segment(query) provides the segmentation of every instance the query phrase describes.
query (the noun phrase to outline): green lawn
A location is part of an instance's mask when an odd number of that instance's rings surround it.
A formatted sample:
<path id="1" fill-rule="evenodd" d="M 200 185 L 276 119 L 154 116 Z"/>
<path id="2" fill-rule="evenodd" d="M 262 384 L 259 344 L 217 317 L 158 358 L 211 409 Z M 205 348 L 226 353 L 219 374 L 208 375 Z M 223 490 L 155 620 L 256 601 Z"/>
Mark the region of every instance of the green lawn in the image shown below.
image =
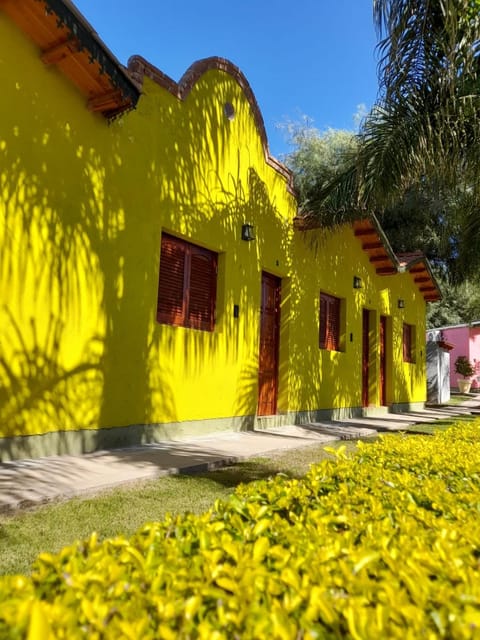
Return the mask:
<path id="1" fill-rule="evenodd" d="M 471 395 L 462 394 L 458 393 L 455 393 L 451 395 L 450 399 L 447 404 L 447 406 L 457 406 L 463 402 L 468 400 L 477 399 Z M 480 396 L 478 396 L 479 401 L 480 400 Z"/>
<path id="2" fill-rule="evenodd" d="M 266 458 L 253 459 L 204 474 L 170 476 L 108 491 L 94 497 L 73 499 L 9 514 L 0 514 L 0 574 L 28 573 L 32 561 L 42 551 L 55 552 L 76 540 L 85 538 L 95 531 L 103 538 L 121 534 L 129 536 L 145 522 L 162 519 L 166 513 L 202 512 L 209 508 L 217 498 L 226 498 L 239 483 L 247 483 L 279 473 L 300 477 L 305 474 L 311 464 L 328 457 L 322 445 L 302 448 Z M 442 420 L 432 424 L 415 425 L 411 430 L 428 434 L 436 430 L 444 430 L 453 424 L 455 420 Z M 356 446 L 355 441 L 337 442 L 329 443 L 337 447 L 344 443 L 349 451 L 353 451 Z"/>
<path id="3" fill-rule="evenodd" d="M 445 431 L 456 423 L 469 422 L 477 419 L 473 416 L 466 414 L 467 415 L 458 416 L 454 418 L 446 418 L 438 420 L 432 423 L 415 424 L 407 429 L 407 432 L 410 431 L 416 434 L 421 434 L 432 435 L 434 432 Z"/>
<path id="4" fill-rule="evenodd" d="M 85 538 L 95 531 L 103 538 L 121 534 L 129 536 L 145 522 L 162 519 L 166 513 L 181 513 L 187 511 L 198 513 L 205 511 L 219 498 L 226 498 L 238 484 L 251 482 L 278 473 L 299 477 L 305 474 L 311 464 L 323 459 L 329 455 L 320 446 L 294 450 L 275 457 L 253 459 L 204 474 L 168 476 L 156 480 L 139 483 L 108 491 L 94 497 L 73 499 L 10 514 L 0 514 L 0 574 L 28 573 L 32 561 L 42 551 L 55 552 L 76 540 Z M 348 449 L 353 450 L 356 445 L 351 441 L 346 443 Z M 333 442 L 331 446 L 339 446 L 340 442 Z"/>

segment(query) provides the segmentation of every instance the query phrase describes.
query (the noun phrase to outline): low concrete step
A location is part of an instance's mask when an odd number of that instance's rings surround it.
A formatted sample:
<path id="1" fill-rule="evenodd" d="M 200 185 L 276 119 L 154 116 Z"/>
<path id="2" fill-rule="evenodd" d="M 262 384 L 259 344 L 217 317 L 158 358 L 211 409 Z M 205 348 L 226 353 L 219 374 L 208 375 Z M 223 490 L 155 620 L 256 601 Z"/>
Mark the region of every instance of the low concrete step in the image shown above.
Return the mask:
<path id="1" fill-rule="evenodd" d="M 376 429 L 353 425 L 334 421 L 332 422 L 326 421 L 324 422 L 312 422 L 302 426 L 313 429 L 327 435 L 343 440 L 353 440 L 365 437 L 371 437 L 377 435 Z"/>
<path id="2" fill-rule="evenodd" d="M 362 417 L 381 417 L 386 416 L 391 414 L 388 406 L 370 406 L 363 408 L 361 413 Z"/>

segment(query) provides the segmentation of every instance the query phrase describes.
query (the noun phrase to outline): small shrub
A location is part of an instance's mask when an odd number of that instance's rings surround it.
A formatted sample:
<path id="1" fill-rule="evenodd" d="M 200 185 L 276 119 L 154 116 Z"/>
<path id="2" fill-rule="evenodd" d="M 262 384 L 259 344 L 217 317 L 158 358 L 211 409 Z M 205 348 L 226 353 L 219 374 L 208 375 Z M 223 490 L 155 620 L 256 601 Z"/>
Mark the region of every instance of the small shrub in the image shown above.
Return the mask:
<path id="1" fill-rule="evenodd" d="M 465 379 L 471 377 L 475 373 L 475 369 L 473 365 L 466 356 L 458 356 L 454 364 L 455 369 L 455 373 L 459 374 Z"/>
<path id="2" fill-rule="evenodd" d="M 349 458 L 342 449 L 336 451 L 336 459 L 312 467 L 304 480 L 290 480 L 282 476 L 239 487 L 233 496 L 200 516 L 188 514 L 145 525 L 130 540 L 120 537 L 99 541 L 95 534 L 55 555 L 43 554 L 36 559 L 31 577 L 16 576 L 0 579 L 0 638 L 166 639 L 305 639 L 440 638 L 463 639 L 480 637 L 480 528 L 478 522 L 480 499 L 480 427 L 478 420 L 435 436 L 387 436 L 372 444 L 359 444 L 359 453 Z"/>

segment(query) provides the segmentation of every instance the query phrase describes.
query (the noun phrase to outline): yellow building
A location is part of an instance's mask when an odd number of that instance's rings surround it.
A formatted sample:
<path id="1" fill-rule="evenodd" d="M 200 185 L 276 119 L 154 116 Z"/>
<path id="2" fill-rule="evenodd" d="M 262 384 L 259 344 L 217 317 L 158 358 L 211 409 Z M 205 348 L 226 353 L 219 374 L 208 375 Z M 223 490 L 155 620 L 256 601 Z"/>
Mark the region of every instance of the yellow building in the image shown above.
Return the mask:
<path id="1" fill-rule="evenodd" d="M 0 448 L 3 458 L 79 451 L 273 424 L 299 423 L 342 414 L 355 415 L 372 406 L 399 410 L 423 405 L 426 395 L 425 360 L 425 304 L 440 295 L 426 261 L 421 255 L 394 256 L 374 217 L 335 230 L 307 229 L 297 212 L 289 171 L 270 156 L 261 114 L 247 81 L 239 69 L 225 59 L 211 58 L 193 64 L 178 84 L 138 56 L 131 59 L 127 70 L 118 62 L 68 0 L 4 0 L 0 4 L 0 123 Z"/>

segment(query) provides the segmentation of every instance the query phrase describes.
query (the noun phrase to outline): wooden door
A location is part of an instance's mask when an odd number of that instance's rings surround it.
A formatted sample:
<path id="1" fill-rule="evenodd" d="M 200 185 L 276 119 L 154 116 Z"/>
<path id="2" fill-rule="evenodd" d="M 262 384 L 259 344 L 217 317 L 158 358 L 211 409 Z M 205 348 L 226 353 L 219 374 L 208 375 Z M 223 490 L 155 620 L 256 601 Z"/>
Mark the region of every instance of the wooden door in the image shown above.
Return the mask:
<path id="1" fill-rule="evenodd" d="M 387 320 L 386 316 L 381 315 L 380 318 L 380 337 L 379 335 L 380 343 L 380 405 L 384 406 L 387 404 L 386 391 L 386 359 L 387 355 L 386 346 L 386 328 Z"/>
<path id="2" fill-rule="evenodd" d="M 258 415 L 274 415 L 277 410 L 279 339 L 280 323 L 280 299 L 281 283 L 280 279 L 267 273 L 263 272 L 262 277 L 260 336 Z"/>
<path id="3" fill-rule="evenodd" d="M 362 406 L 367 407 L 369 404 L 369 364 L 370 352 L 369 329 L 369 311 L 365 309 L 363 310 L 362 333 Z"/>

